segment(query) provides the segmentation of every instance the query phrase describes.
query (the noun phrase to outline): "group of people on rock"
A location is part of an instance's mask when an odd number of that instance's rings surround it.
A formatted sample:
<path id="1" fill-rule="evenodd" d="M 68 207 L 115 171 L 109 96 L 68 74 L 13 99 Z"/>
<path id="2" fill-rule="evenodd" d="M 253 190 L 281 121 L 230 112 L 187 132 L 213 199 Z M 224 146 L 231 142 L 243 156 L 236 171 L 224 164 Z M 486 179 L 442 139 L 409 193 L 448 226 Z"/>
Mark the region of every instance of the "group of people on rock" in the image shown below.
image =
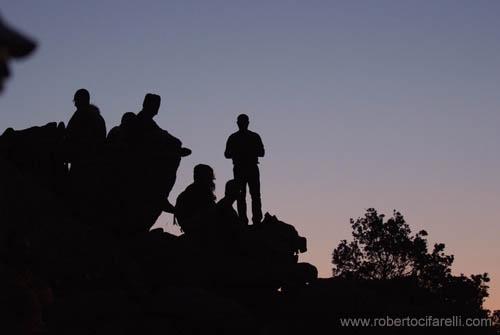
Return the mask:
<path id="1" fill-rule="evenodd" d="M 234 178 L 226 184 L 224 197 L 216 203 L 214 192 L 214 173 L 210 165 L 198 164 L 194 170 L 194 182 L 180 194 L 174 207 L 167 199 L 174 185 L 181 158 L 191 154 L 191 150 L 183 147 L 181 141 L 158 126 L 154 119 L 160 109 L 161 97 L 155 94 L 146 94 L 142 108 L 138 113 L 128 112 L 122 115 L 121 123 L 107 132 L 105 122 L 98 108 L 90 103 L 90 93 L 85 89 L 78 89 L 74 95 L 75 112 L 65 128 L 61 122 L 56 131 L 63 134 L 62 152 L 56 163 L 58 171 L 62 171 L 59 165 L 64 164 L 63 190 L 71 190 L 63 195 L 68 198 L 71 205 L 75 204 L 76 211 L 92 221 L 115 221 L 115 226 L 143 222 L 143 227 L 136 228 L 142 230 L 153 224 L 162 210 L 173 214 L 185 233 L 195 231 L 203 225 L 202 221 L 214 216 L 224 217 L 224 221 L 245 225 L 249 222 L 246 212 L 246 190 L 248 186 L 252 202 L 252 222 L 258 225 L 262 220 L 258 159 L 266 154 L 260 135 L 249 130 L 249 117 L 243 113 L 237 117 L 238 131 L 229 136 L 224 153 L 225 157 L 233 161 Z M 10 76 L 9 65 L 10 60 L 28 55 L 35 49 L 36 43 L 0 21 L 0 92 L 6 78 Z M 237 201 L 237 212 L 231 207 Z"/>
<path id="2" fill-rule="evenodd" d="M 259 135 L 248 130 L 249 117 L 242 114 L 237 119 L 239 130 L 228 138 L 224 156 L 234 162 L 234 178 L 226 182 L 224 197 L 216 202 L 214 171 L 209 165 L 199 164 L 194 167 L 194 181 L 178 197 L 174 207 L 168 200 L 181 158 L 192 154 L 179 140 L 160 127 L 154 120 L 162 103 L 159 94 L 146 94 L 140 112 L 123 114 L 120 124 L 107 132 L 106 124 L 97 107 L 91 104 L 90 93 L 85 89 L 78 89 L 74 95 L 75 112 L 67 124 L 54 122 L 21 130 L 7 129 L 0 137 L 0 334 L 82 334 L 111 333 L 129 334 L 145 333 L 254 333 L 268 330 L 252 324 L 265 324 L 257 316 L 263 315 L 261 306 L 276 301 L 278 288 L 283 293 L 317 278 L 317 270 L 311 265 L 298 262 L 298 252 L 306 252 L 306 241 L 293 227 L 268 214 L 262 218 L 258 158 L 264 156 L 264 147 Z M 0 17 L 0 93 L 9 73 L 10 60 L 30 55 L 36 44 L 30 39 L 4 24 Z M 151 228 L 162 211 L 173 213 L 185 234 L 179 238 Z M 248 222 L 245 199 L 247 184 L 250 189 L 254 227 L 244 229 Z M 232 206 L 238 202 L 238 213 Z"/>
<path id="3" fill-rule="evenodd" d="M 249 130 L 249 117 L 245 114 L 239 115 L 237 119 L 238 131 L 229 136 L 224 153 L 225 157 L 233 161 L 234 178 L 226 183 L 224 197 L 216 203 L 215 191 L 215 174 L 210 166 L 203 164 L 196 165 L 194 169 L 194 181 L 178 197 L 174 206 L 168 201 L 168 197 L 175 183 L 177 171 L 181 158 L 191 154 L 191 150 L 182 146 L 182 142 L 160 127 L 154 120 L 160 108 L 161 99 L 159 95 L 149 93 L 145 96 L 142 108 L 137 114 L 130 112 L 123 114 L 120 125 L 113 127 L 107 134 L 105 122 L 97 107 L 90 103 L 90 93 L 85 89 L 78 89 L 73 97 L 76 110 L 66 126 L 63 149 L 73 189 L 77 190 L 74 197 L 81 198 L 87 188 L 102 189 L 102 185 L 89 186 L 94 181 L 107 183 L 115 193 L 103 196 L 116 202 L 115 207 L 106 200 L 108 209 L 122 213 L 116 224 L 118 226 L 136 221 L 147 222 L 146 227 L 142 226 L 137 230 L 149 229 L 162 211 L 173 213 L 176 221 L 186 234 L 193 234 L 207 230 L 207 221 L 234 226 L 248 225 L 246 202 L 246 189 L 248 185 L 252 201 L 252 223 L 259 224 L 262 219 L 258 158 L 265 155 L 264 145 L 259 135 Z M 96 178 L 92 165 L 107 165 L 107 174 L 101 178 Z M 96 207 L 83 201 L 83 208 Z M 139 212 L 143 203 L 143 213 L 138 216 L 134 214 Z M 237 202 L 237 213 L 232 207 Z M 106 221 L 114 221 L 107 216 Z"/>

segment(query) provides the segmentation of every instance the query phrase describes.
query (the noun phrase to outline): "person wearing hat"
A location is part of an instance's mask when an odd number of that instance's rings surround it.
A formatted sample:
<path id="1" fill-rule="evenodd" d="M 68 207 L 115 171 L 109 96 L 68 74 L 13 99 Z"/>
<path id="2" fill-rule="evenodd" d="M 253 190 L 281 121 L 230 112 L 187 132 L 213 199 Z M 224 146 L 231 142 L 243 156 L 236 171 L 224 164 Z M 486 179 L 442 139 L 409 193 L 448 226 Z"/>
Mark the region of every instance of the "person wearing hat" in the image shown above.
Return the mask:
<path id="1" fill-rule="evenodd" d="M 159 94 L 147 93 L 144 98 L 142 111 L 138 112 L 135 121 L 136 140 L 138 145 L 142 148 L 143 160 L 145 164 L 143 167 L 145 172 L 144 176 L 149 175 L 151 183 L 154 187 L 160 187 L 152 193 L 159 192 L 163 194 L 165 199 L 162 208 L 164 212 L 173 213 L 175 209 L 168 199 L 170 193 L 175 183 L 177 170 L 179 166 L 181 158 L 191 154 L 191 150 L 182 146 L 182 142 L 177 138 L 162 128 L 154 121 L 154 117 L 158 114 L 161 103 L 161 98 Z"/>
<path id="2" fill-rule="evenodd" d="M 36 47 L 36 43 L 31 39 L 10 27 L 4 22 L 0 15 L 0 93 L 3 91 L 5 80 L 10 76 L 9 61 L 14 58 L 22 58 L 31 54 Z"/>

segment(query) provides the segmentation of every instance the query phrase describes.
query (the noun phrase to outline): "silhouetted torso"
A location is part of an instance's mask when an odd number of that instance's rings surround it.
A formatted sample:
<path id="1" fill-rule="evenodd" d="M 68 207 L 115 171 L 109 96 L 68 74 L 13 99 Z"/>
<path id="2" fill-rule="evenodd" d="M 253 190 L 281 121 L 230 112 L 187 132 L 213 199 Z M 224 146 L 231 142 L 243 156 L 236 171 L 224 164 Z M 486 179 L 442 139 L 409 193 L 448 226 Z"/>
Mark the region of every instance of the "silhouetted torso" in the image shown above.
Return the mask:
<path id="1" fill-rule="evenodd" d="M 120 125 L 113 127 L 109 132 L 106 139 L 107 140 L 107 144 L 111 146 L 111 149 L 130 149 L 135 140 L 136 132 L 135 130 L 137 126 L 136 118 L 135 114 L 131 112 L 127 112 L 122 116 Z"/>
<path id="2" fill-rule="evenodd" d="M 158 126 L 158 125 L 152 118 L 148 116 L 142 111 L 137 114 L 135 121 L 136 125 L 136 130 L 138 137 L 138 141 L 147 144 L 154 146 L 156 145 L 160 146 L 158 149 L 164 154 L 179 154 L 182 142 L 167 131 Z"/>
<path id="3" fill-rule="evenodd" d="M 179 224 L 185 233 L 189 233 L 195 230 L 200 230 L 202 224 L 208 221 L 213 215 L 215 208 L 215 197 L 212 191 L 204 185 L 199 183 L 192 183 L 178 196 L 175 207 L 175 214 Z"/>
<path id="4" fill-rule="evenodd" d="M 224 197 L 224 198 L 217 202 L 216 209 L 216 218 L 218 226 L 224 228 L 230 228 L 238 227 L 242 226 L 242 222 L 239 217 L 237 211 L 233 207 L 233 202 Z"/>
<path id="5" fill-rule="evenodd" d="M 121 144 L 123 141 L 124 136 L 121 126 L 114 126 L 109 132 L 107 136 L 107 139 L 108 143 L 113 144 Z"/>
<path id="6" fill-rule="evenodd" d="M 68 123 L 66 130 L 66 142 L 70 157 L 70 160 L 77 160 L 95 154 L 104 143 L 106 139 L 106 129 L 105 122 L 96 106 L 90 105 L 84 109 L 78 109 L 73 115 Z"/>
<path id="7" fill-rule="evenodd" d="M 225 156 L 232 159 L 234 165 L 243 166 L 258 164 L 258 157 L 262 157 L 264 154 L 264 147 L 260 136 L 256 133 L 249 130 L 241 130 L 234 133 L 228 138 L 225 152 Z"/>
<path id="8" fill-rule="evenodd" d="M 149 178 L 152 183 L 151 185 L 166 198 L 167 198 L 175 182 L 177 169 L 180 163 L 181 155 L 182 142 L 171 134 L 159 127 L 155 121 L 142 111 L 138 113 L 134 123 L 134 140 L 136 148 L 139 152 L 143 159 L 141 172 L 143 177 Z"/>
<path id="9" fill-rule="evenodd" d="M 246 211 L 246 187 L 248 185 L 252 201 L 252 220 L 254 224 L 260 223 L 262 219 L 261 199 L 260 190 L 260 174 L 258 166 L 258 157 L 263 157 L 265 153 L 264 146 L 260 137 L 257 133 L 248 130 L 248 118 L 239 116 L 239 122 L 240 130 L 229 136 L 226 144 L 225 157 L 233 161 L 233 167 L 234 179 L 239 183 L 241 190 L 237 203 L 239 217 L 244 223 L 248 223 Z"/>

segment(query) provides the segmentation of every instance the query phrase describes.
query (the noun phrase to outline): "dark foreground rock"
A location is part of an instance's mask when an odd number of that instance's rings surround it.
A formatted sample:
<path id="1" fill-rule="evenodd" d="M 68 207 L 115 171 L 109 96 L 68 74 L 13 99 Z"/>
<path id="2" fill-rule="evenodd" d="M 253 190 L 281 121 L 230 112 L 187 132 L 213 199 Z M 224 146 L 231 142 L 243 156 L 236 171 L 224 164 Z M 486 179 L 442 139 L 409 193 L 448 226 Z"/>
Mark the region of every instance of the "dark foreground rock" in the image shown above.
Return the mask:
<path id="1" fill-rule="evenodd" d="M 161 204 L 161 198 L 155 195 L 127 197 L 127 190 L 119 181 L 132 188 L 132 192 L 148 190 L 148 185 L 140 184 L 141 175 L 134 175 L 134 182 L 127 179 L 129 171 L 116 171 L 115 156 L 106 150 L 86 166 L 81 164 L 76 178 L 70 172 L 64 158 L 63 125 L 50 124 L 18 132 L 9 129 L 0 139 L 0 334 L 324 334 L 366 334 L 379 333 L 380 329 L 342 325 L 343 318 L 426 317 L 484 317 L 481 311 L 472 311 L 439 298 L 410 280 L 384 281 L 359 281 L 343 279 L 317 279 L 317 270 L 313 265 L 298 262 L 298 254 L 307 251 L 306 241 L 293 227 L 268 214 L 261 224 L 235 229 L 215 229 L 203 236 L 175 236 L 159 230 L 150 230 Z M 404 334 L 431 332 L 462 334 L 491 334 L 491 328 L 417 328 L 404 328 Z M 115 153 L 121 163 L 134 159 L 123 152 Z M 385 334 L 401 334 L 402 328 L 382 328 Z M 126 218 L 121 210 L 125 205 L 130 215 Z M 170 161 L 166 158 L 161 164 L 168 165 Z M 178 157 L 174 157 L 173 164 L 178 164 Z M 214 224 L 207 217 L 207 225 Z"/>

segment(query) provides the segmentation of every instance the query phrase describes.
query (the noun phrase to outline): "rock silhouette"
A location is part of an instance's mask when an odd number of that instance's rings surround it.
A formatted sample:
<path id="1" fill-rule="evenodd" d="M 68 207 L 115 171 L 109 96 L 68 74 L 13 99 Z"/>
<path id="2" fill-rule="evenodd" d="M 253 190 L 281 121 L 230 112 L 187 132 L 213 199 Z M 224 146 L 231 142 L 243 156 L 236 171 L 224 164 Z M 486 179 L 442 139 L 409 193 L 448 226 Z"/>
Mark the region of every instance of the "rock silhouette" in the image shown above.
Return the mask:
<path id="1" fill-rule="evenodd" d="M 259 225 L 246 225 L 232 207 L 242 191 L 236 179 L 226 183 L 225 196 L 216 203 L 213 194 L 213 170 L 203 163 L 195 168 L 194 181 L 177 200 L 175 211 L 196 218 L 192 227 L 182 224 L 185 234 L 175 236 L 157 229 L 150 230 L 162 208 L 166 190 L 148 195 L 150 177 L 137 172 L 149 164 L 135 165 L 138 157 L 158 160 L 158 155 L 143 154 L 146 148 L 136 141 L 135 115 L 127 114 L 99 152 L 77 173 L 68 168 L 65 145 L 66 130 L 63 123 L 54 123 L 17 131 L 9 128 L 0 137 L 1 200 L 0 279 L 2 330 L 11 334 L 110 334 L 155 334 L 167 332 L 174 334 L 255 334 L 317 334 L 328 328 L 340 334 L 373 333 L 373 328 L 343 327 L 339 321 L 345 317 L 449 317 L 454 316 L 482 318 L 487 315 L 475 301 L 474 282 L 457 281 L 454 287 L 469 287 L 470 299 L 452 301 L 409 278 L 371 280 L 352 278 L 317 279 L 317 270 L 313 265 L 299 262 L 298 255 L 307 251 L 307 242 L 292 226 L 267 213 Z M 453 333 L 493 334 L 490 327 L 456 328 Z M 174 166 L 157 173 L 174 173 L 183 152 L 177 147 L 173 160 L 163 162 Z M 421 328 L 405 328 L 405 333 L 419 333 Z M 198 199 L 196 189 L 199 185 L 203 196 Z M 386 333 L 399 333 L 397 329 L 387 329 Z"/>
<path id="2" fill-rule="evenodd" d="M 235 163 L 235 179 L 226 183 L 224 197 L 216 203 L 213 193 L 213 171 L 208 165 L 198 165 L 194 172 L 194 182 L 178 197 L 175 208 L 168 200 L 182 158 L 192 153 L 180 141 L 158 126 L 153 119 L 158 112 L 161 100 L 157 94 L 146 94 L 141 112 L 124 114 L 120 125 L 112 128 L 106 138 L 104 121 L 96 108 L 91 106 L 88 91 L 80 89 L 75 96 L 77 111 L 66 127 L 61 121 L 22 130 L 7 129 L 0 137 L 0 334 L 319 334 L 327 331 L 340 334 L 372 334 L 374 327 L 345 326 L 340 323 L 343 318 L 374 317 L 485 317 L 480 294 L 474 291 L 479 282 L 458 277 L 449 289 L 469 287 L 464 294 L 470 299 L 452 301 L 421 285 L 413 278 L 397 278 L 370 280 L 363 278 L 343 278 L 317 279 L 318 273 L 313 265 L 297 261 L 299 254 L 307 251 L 307 242 L 292 226 L 267 213 L 262 218 L 257 162 L 264 154 L 264 148 L 257 134 L 248 132 L 248 116 L 239 116 L 238 124 L 245 133 L 229 138 L 225 156 Z M 34 43 L 0 22 L 0 85 L 8 75 L 7 62 L 11 56 L 23 56 L 33 51 Z M 184 232 L 180 237 L 151 228 L 161 211 L 174 212 Z M 457 334 L 494 334 L 492 327 L 456 327 L 451 330 Z M 247 225 L 244 197 L 247 183 L 250 188 L 254 225 Z M 401 334 L 400 327 L 383 327 L 384 334 Z M 405 327 L 404 334 L 421 334 L 422 327 Z M 449 327 L 430 328 L 448 333 Z M 232 206 L 238 201 L 238 213 Z"/>
<path id="3" fill-rule="evenodd" d="M 81 334 L 113 332 L 130 333 L 169 330 L 173 333 L 226 333 L 230 332 L 253 333 L 262 330 L 250 305 L 255 297 L 272 298 L 280 289 L 287 290 L 312 283 L 318 274 L 312 265 L 298 263 L 298 253 L 306 251 L 306 242 L 294 228 L 267 214 L 261 224 L 256 226 L 244 226 L 232 206 L 241 193 L 240 184 L 233 180 L 227 183 L 225 197 L 216 203 L 212 193 L 213 171 L 206 165 L 197 166 L 193 188 L 200 182 L 208 184 L 206 210 L 189 209 L 186 213 L 196 215 L 200 225 L 207 227 L 203 234 L 194 234 L 186 227 L 186 233 L 178 237 L 158 230 L 149 231 L 164 206 L 182 156 L 189 152 L 172 136 L 153 124 L 149 115 L 126 114 L 119 126 L 108 135 L 106 142 L 78 156 L 68 155 L 68 130 L 62 122 L 21 130 L 7 129 L 0 138 L 0 155 L 2 162 L 2 240 L 2 271 L 7 273 L 3 288 L 10 292 L 4 306 L 18 309 L 26 314 L 22 319 L 11 319 L 11 325 L 4 328 L 12 332 L 62 334 L 73 332 L 76 323 Z"/>

